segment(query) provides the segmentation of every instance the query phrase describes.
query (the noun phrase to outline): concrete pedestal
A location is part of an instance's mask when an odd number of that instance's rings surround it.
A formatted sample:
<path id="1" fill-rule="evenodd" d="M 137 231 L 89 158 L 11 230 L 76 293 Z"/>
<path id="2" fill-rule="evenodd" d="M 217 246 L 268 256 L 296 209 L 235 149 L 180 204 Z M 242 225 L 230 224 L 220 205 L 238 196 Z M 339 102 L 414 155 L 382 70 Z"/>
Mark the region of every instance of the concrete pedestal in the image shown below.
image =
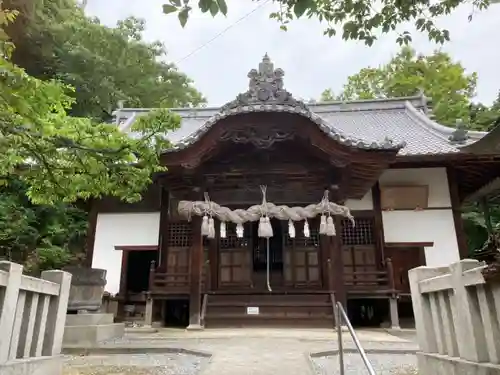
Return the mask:
<path id="1" fill-rule="evenodd" d="M 102 314 L 97 313 L 93 314 L 85 314 L 67 315 L 66 320 L 66 324 L 64 333 L 63 344 L 72 345 L 92 346 L 102 341 L 123 337 L 125 330 L 125 325 L 122 323 L 114 323 L 114 319 L 113 314 Z"/>

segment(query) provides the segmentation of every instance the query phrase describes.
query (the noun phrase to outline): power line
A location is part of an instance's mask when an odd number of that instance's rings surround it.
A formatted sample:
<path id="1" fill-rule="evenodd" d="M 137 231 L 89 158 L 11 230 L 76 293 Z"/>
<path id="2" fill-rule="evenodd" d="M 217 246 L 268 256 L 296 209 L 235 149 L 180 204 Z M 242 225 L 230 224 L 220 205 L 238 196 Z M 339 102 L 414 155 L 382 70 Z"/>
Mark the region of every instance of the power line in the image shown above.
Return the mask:
<path id="1" fill-rule="evenodd" d="M 193 51 L 186 55 L 175 63 L 177 65 L 183 61 L 190 57 L 223 35 L 229 30 L 247 18 L 255 12 L 267 4 L 271 0 L 264 0 L 262 3 L 257 6 L 252 10 L 224 29 L 209 40 L 195 49 Z"/>

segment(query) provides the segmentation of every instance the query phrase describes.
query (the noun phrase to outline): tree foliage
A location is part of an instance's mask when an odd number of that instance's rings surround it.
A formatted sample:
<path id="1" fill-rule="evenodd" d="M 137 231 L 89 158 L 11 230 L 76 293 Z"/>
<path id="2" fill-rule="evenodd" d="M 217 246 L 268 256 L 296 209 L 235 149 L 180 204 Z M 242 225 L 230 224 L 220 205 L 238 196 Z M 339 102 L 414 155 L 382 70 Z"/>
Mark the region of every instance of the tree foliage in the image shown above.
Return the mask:
<path id="1" fill-rule="evenodd" d="M 26 185 L 17 179 L 13 178 L 0 188 L 0 256 L 15 262 L 24 263 L 28 272 L 37 273 L 42 270 L 60 268 L 67 264 L 80 262 L 82 258 L 87 225 L 87 214 L 83 210 L 76 207 L 60 203 L 49 206 L 41 205 L 35 205 L 28 200 L 25 193 Z"/>
<path id="2" fill-rule="evenodd" d="M 62 266 L 77 259 L 81 252 L 86 224 L 86 213 L 73 204 L 104 196 L 114 196 L 126 201 L 138 201 L 154 173 L 163 170 L 159 165 L 159 155 L 171 145 L 165 135 L 179 127 L 181 118 L 166 109 L 159 109 L 139 118 L 132 126 L 133 137 L 121 132 L 114 123 L 106 122 L 118 100 L 124 100 L 134 106 L 168 107 L 196 105 L 205 101 L 189 79 L 172 65 L 162 61 L 166 51 L 160 43 L 146 43 L 142 40 L 143 22 L 132 18 L 122 21 L 114 28 L 105 27 L 95 19 L 87 18 L 72 0 L 21 1 L 11 0 L 8 8 L 0 8 L 0 256 L 25 263 L 33 271 Z"/>
<path id="3" fill-rule="evenodd" d="M 32 76 L 42 79 L 54 78 L 77 89 L 71 95 L 75 100 L 69 111 L 72 116 L 90 117 L 99 120 L 109 120 L 113 109 L 121 99 L 130 107 L 179 107 L 196 106 L 205 101 L 202 95 L 194 88 L 190 79 L 172 64 L 165 62 L 167 56 L 165 46 L 158 41 L 150 43 L 144 41 L 142 35 L 145 28 L 145 21 L 131 17 L 119 22 L 115 28 L 107 27 L 101 24 L 98 19 L 87 17 L 74 1 L 34 0 L 33 10 L 21 12 L 9 31 L 16 46 L 12 59 L 14 63 L 21 66 Z M 8 0 L 12 9 L 25 9 L 25 0 Z"/>
<path id="4" fill-rule="evenodd" d="M 463 66 L 458 62 L 453 61 L 447 53 L 437 51 L 427 56 L 419 55 L 412 49 L 408 47 L 403 47 L 400 52 L 391 59 L 388 63 L 375 68 L 368 67 L 349 77 L 340 94 L 336 98 L 331 90 L 324 90 L 321 100 L 349 100 L 398 97 L 417 95 L 421 90 L 432 99 L 433 113 L 435 120 L 443 124 L 452 125 L 459 119 L 468 123 L 470 119 L 469 107 L 476 88 L 477 73 L 467 74 Z"/>
<path id="5" fill-rule="evenodd" d="M 378 2 L 371 0 L 275 0 L 281 6 L 278 12 L 271 13 L 270 17 L 277 20 L 281 24 L 281 28 L 285 30 L 292 20 L 303 17 L 315 17 L 326 25 L 324 34 L 331 37 L 337 34 L 341 34 L 344 40 L 360 40 L 371 46 L 381 34 L 397 30 L 397 27 L 410 21 L 418 31 L 427 34 L 430 40 L 440 43 L 450 40 L 450 36 L 448 30 L 440 28 L 435 22 L 438 17 L 449 14 L 461 5 L 469 5 L 471 10 L 468 21 L 472 20 L 473 11 L 486 9 L 491 3 L 497 2 L 497 0 L 444 0 L 437 2 L 426 0 L 403 1 L 399 0 L 385 0 Z M 168 4 L 163 4 L 163 13 L 176 13 L 182 26 L 186 25 L 188 18 L 194 7 L 198 7 L 204 13 L 210 12 L 213 17 L 220 13 L 227 15 L 227 6 L 225 0 L 169 0 Z M 412 40 L 411 33 L 405 29 L 398 33 L 396 41 L 400 44 L 407 44 Z"/>

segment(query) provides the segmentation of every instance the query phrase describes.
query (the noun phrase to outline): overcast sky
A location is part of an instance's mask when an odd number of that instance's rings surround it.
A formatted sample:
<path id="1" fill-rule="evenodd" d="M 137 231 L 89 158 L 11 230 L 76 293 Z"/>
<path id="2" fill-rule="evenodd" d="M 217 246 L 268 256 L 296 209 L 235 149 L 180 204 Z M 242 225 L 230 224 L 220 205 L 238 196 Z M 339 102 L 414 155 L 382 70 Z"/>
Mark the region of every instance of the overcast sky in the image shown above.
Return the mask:
<path id="1" fill-rule="evenodd" d="M 219 16 L 214 19 L 199 12 L 192 15 L 185 29 L 180 26 L 176 15 L 162 15 L 162 4 L 168 0 L 88 0 L 87 13 L 99 17 L 104 24 L 113 25 L 119 20 L 132 15 L 147 20 L 146 39 L 163 41 L 168 49 L 168 60 L 176 62 L 180 69 L 193 79 L 197 88 L 207 97 L 210 105 L 220 105 L 234 98 L 237 93 L 245 91 L 248 85 L 247 74 L 251 68 L 256 68 L 263 55 L 267 52 L 277 67 L 285 70 L 285 87 L 297 97 L 306 99 L 318 98 L 325 88 L 331 88 L 336 92 L 340 91 L 348 76 L 367 66 L 377 66 L 386 62 L 399 48 L 395 42 L 396 36 L 390 34 L 383 37 L 370 48 L 361 43 L 323 36 L 323 26 L 316 20 L 304 20 L 294 21 L 287 32 L 281 31 L 276 21 L 269 19 L 269 14 L 277 6 L 270 1 L 240 21 L 236 22 L 256 8 L 260 3 L 247 0 L 228 0 L 229 12 L 227 17 Z M 475 14 L 472 23 L 466 19 L 471 12 L 471 5 L 464 6 L 445 18 L 439 20 L 439 25 L 450 30 L 452 40 L 442 48 L 464 65 L 468 72 L 477 72 L 479 77 L 476 101 L 491 103 L 500 88 L 499 66 L 500 62 L 500 3 L 485 12 Z M 440 47 L 429 42 L 426 36 L 415 33 L 413 45 L 418 52 L 427 53 Z M 192 53 L 231 25 L 229 30 L 192 55 Z"/>

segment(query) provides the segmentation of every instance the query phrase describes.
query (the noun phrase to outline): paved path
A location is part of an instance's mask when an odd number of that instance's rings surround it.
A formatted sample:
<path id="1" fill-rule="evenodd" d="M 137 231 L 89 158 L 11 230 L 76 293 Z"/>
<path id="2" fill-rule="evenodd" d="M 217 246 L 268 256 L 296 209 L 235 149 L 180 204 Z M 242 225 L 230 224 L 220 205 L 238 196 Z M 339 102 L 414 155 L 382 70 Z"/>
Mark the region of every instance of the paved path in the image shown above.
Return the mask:
<path id="1" fill-rule="evenodd" d="M 158 333 L 148 334 L 128 334 L 122 339 L 103 343 L 100 347 L 141 348 L 157 348 L 161 347 L 180 348 L 202 351 L 213 355 L 208 365 L 203 365 L 202 375 L 304 375 L 321 373 L 316 365 L 316 372 L 308 359 L 309 353 L 326 352 L 337 349 L 337 336 L 333 330 L 317 329 L 211 329 L 199 332 L 187 332 L 183 330 L 162 329 Z M 392 335 L 383 330 L 375 330 L 365 331 L 361 330 L 356 332 L 366 350 L 415 350 L 416 346 L 411 333 L 405 334 L 403 338 Z M 334 367 L 336 362 L 325 357 L 317 360 L 333 370 L 328 373 L 335 373 Z M 354 347 L 348 333 L 344 333 L 345 347 L 350 348 Z M 386 360 L 387 355 L 382 359 L 382 354 L 369 354 L 375 360 Z"/>

